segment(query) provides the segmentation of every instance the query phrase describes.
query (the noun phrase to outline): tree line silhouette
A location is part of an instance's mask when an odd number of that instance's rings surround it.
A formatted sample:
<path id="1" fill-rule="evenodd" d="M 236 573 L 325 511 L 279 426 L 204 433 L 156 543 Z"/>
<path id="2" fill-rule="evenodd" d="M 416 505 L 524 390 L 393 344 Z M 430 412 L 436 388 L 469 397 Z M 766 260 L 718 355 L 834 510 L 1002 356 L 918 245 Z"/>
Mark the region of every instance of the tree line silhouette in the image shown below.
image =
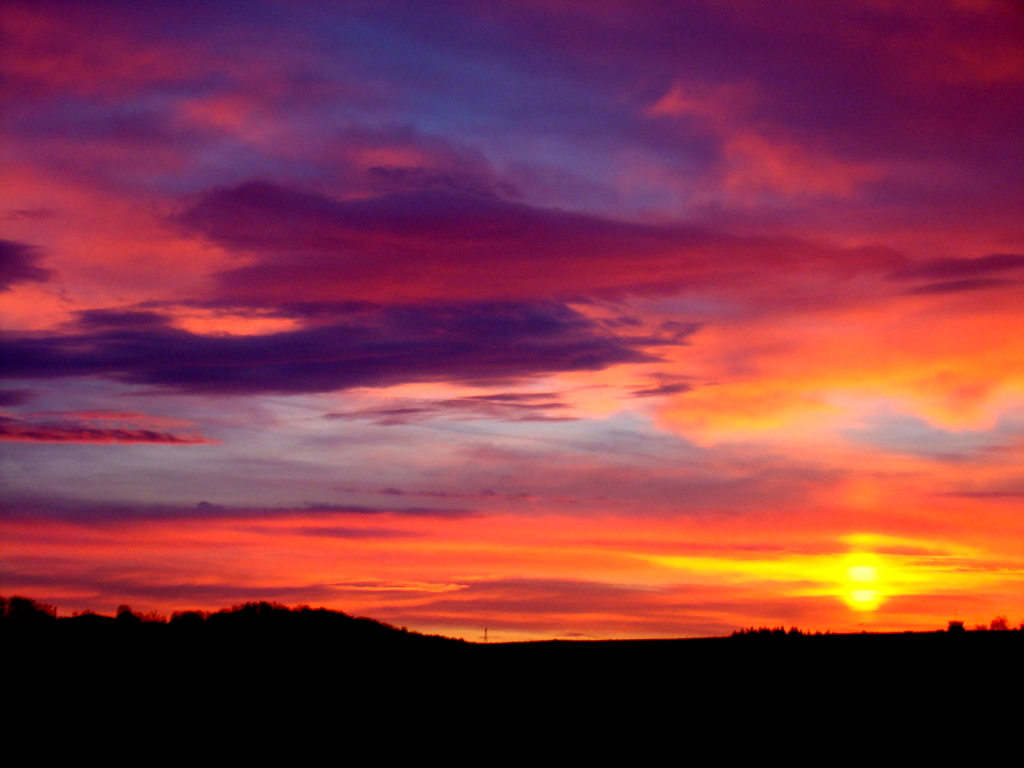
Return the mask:
<path id="1" fill-rule="evenodd" d="M 132 711 L 172 704 L 179 711 L 203 711 L 208 722 L 216 722 L 226 705 L 257 713 L 270 702 L 341 702 L 349 711 L 390 713 L 419 701 L 428 710 L 465 711 L 467 702 L 506 702 L 527 713 L 541 702 L 631 702 L 656 702 L 668 691 L 683 692 L 687 701 L 734 706 L 736 692 L 802 691 L 825 700 L 855 680 L 859 688 L 898 698 L 930 692 L 929 701 L 980 679 L 995 680 L 1018 668 L 1024 655 L 1024 626 L 1011 630 L 1002 615 L 982 630 L 893 633 L 809 633 L 794 627 L 750 627 L 719 638 L 647 640 L 558 640 L 512 643 L 471 643 L 417 632 L 323 608 L 289 607 L 273 602 L 250 602 L 216 611 L 185 610 L 167 617 L 120 606 L 113 617 L 89 612 L 59 617 L 56 607 L 17 595 L 0 599 L 0 641 L 5 651 L 5 682 L 11 701 L 72 702 L 76 713 L 95 707 L 94 701 L 122 701 Z"/>
<path id="2" fill-rule="evenodd" d="M 414 632 L 366 617 L 354 617 L 340 611 L 303 605 L 293 608 L 274 602 L 249 602 L 216 611 L 189 610 L 175 612 L 168 618 L 155 612 L 141 613 L 124 604 L 119 606 L 114 617 L 101 615 L 91 611 L 76 612 L 70 616 L 57 618 L 57 607 L 20 596 L 0 597 L 0 626 L 12 630 L 54 628 L 69 629 L 76 634 L 106 635 L 135 630 L 151 635 L 155 632 L 167 631 L 176 635 L 187 634 L 209 637 L 246 634 L 256 637 L 330 637 L 336 641 L 383 645 L 399 642 L 429 642 L 460 643 L 464 641 Z"/>
<path id="3" fill-rule="evenodd" d="M 249 602 L 214 611 L 190 610 L 173 612 L 170 618 L 156 612 L 139 613 L 126 604 L 119 605 L 114 618 L 90 611 L 76 612 L 69 617 L 58 618 L 57 607 L 22 596 L 0 597 L 0 626 L 42 627 L 52 623 L 71 621 L 81 624 L 108 624 L 112 627 L 159 626 L 214 632 L 219 631 L 292 632 L 299 634 L 320 631 L 343 632 L 368 639 L 393 639 L 399 636 L 452 640 L 438 635 L 425 635 L 365 617 L 353 617 L 340 611 L 302 605 L 292 608 L 276 602 Z M 798 638 L 831 636 L 837 633 L 803 631 L 793 625 L 788 629 L 783 625 L 741 628 L 730 633 L 732 638 Z M 1024 621 L 1012 628 L 1006 615 L 997 615 L 988 625 L 976 624 L 969 632 L 1024 632 Z M 950 629 L 964 629 L 961 622 L 950 622 Z"/>
<path id="4" fill-rule="evenodd" d="M 788 630 L 784 626 L 772 627 L 761 626 L 757 628 L 751 627 L 733 631 L 730 636 L 746 638 L 751 637 L 817 637 L 836 634 L 830 631 L 823 632 L 819 631 L 812 632 L 803 631 L 792 625 Z M 1003 631 L 1024 632 L 1024 620 L 1015 628 L 1011 627 L 1008 618 L 1004 615 L 997 615 L 988 625 L 982 624 L 975 624 L 971 631 L 979 632 L 996 631 Z M 962 626 L 962 622 L 950 622 L 949 631 L 967 631 Z"/>

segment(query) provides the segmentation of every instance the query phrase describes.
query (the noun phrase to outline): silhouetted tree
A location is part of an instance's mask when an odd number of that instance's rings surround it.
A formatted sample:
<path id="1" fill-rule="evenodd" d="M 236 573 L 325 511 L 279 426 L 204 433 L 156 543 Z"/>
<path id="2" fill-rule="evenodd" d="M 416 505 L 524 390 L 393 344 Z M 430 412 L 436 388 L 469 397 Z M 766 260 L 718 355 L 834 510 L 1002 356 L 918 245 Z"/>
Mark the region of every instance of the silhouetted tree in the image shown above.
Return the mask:
<path id="1" fill-rule="evenodd" d="M 170 619 L 171 624 L 186 626 L 197 626 L 202 624 L 207 618 L 207 614 L 201 611 L 191 610 L 189 611 L 177 611 L 173 613 Z"/>
<path id="2" fill-rule="evenodd" d="M 123 604 L 117 607 L 116 619 L 125 623 L 137 624 L 141 623 L 142 619 L 138 614 L 134 613 L 128 605 Z"/>
<path id="3" fill-rule="evenodd" d="M 21 623 L 38 623 L 56 619 L 57 609 L 52 605 L 38 603 L 31 599 L 18 596 L 7 598 L 0 597 L 0 619 L 11 622 Z"/>
<path id="4" fill-rule="evenodd" d="M 1006 616 L 998 615 L 991 621 L 989 628 L 992 631 L 1008 631 L 1009 629 L 1008 620 Z"/>
<path id="5" fill-rule="evenodd" d="M 758 628 L 751 627 L 733 631 L 731 637 L 761 636 L 774 637 L 797 636 L 803 636 L 804 633 L 794 626 L 787 631 L 784 626 L 780 626 L 771 628 L 762 626 Z"/>

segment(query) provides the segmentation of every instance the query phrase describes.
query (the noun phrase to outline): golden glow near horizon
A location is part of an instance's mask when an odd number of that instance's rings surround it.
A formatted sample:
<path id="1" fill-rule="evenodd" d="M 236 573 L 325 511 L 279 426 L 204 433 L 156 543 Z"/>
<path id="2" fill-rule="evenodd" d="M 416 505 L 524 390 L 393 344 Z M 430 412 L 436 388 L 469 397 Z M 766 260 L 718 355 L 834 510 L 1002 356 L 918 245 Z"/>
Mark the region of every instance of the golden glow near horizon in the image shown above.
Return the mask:
<path id="1" fill-rule="evenodd" d="M 849 581 L 849 589 L 843 597 L 853 610 L 868 611 L 877 609 L 884 598 L 879 589 L 879 576 L 878 557 L 870 553 L 858 553 L 849 557 L 846 573 Z"/>
<path id="2" fill-rule="evenodd" d="M 867 534 L 842 537 L 840 541 L 851 548 L 847 553 L 814 554 L 785 554 L 764 559 L 728 557 L 659 556 L 649 557 L 651 562 L 667 568 L 686 571 L 698 578 L 736 583 L 749 582 L 774 582 L 781 591 L 796 596 L 830 596 L 859 612 L 877 611 L 889 598 L 976 588 L 996 582 L 1010 575 L 1006 569 L 990 570 L 970 561 L 980 554 L 967 548 Z M 900 544 L 906 550 L 915 552 L 904 554 L 899 552 Z M 872 544 L 880 551 L 872 551 Z"/>
<path id="3" fill-rule="evenodd" d="M 774 623 L 772 616 L 782 605 L 802 629 L 853 631 L 865 621 L 874 629 L 940 628 L 948 611 L 969 607 L 963 596 L 991 594 L 1002 603 L 1020 593 L 1024 568 L 1010 559 L 993 568 L 988 554 L 961 544 L 866 534 L 833 537 L 830 547 L 799 533 L 756 545 L 693 522 L 645 519 L 639 529 L 634 518 L 546 515 L 541 520 L 511 515 L 454 519 L 340 512 L 315 515 L 298 511 L 259 522 L 228 516 L 189 520 L 189 549 L 173 538 L 181 522 L 158 519 L 93 527 L 51 522 L 43 530 L 27 519 L 0 521 L 10 562 L 21 562 L 43 543 L 59 556 L 69 587 L 50 599 L 64 610 L 105 609 L 89 584 L 76 586 L 75 571 L 107 567 L 130 568 L 140 581 L 177 584 L 182 596 L 161 602 L 132 600 L 133 608 L 166 613 L 191 608 L 214 610 L 225 606 L 220 599 L 204 597 L 210 590 L 239 583 L 258 591 L 309 589 L 311 597 L 291 598 L 469 639 L 483 619 L 506 639 L 537 639 L 574 631 L 589 637 L 641 637 L 722 634 L 744 625 Z M 987 623 L 994 614 L 981 603 L 974 620 Z M 684 555 L 652 554 L 658 550 L 688 552 Z M 387 559 L 381 557 L 380 541 L 387 541 Z M 933 598 L 941 597 L 937 616 Z"/>

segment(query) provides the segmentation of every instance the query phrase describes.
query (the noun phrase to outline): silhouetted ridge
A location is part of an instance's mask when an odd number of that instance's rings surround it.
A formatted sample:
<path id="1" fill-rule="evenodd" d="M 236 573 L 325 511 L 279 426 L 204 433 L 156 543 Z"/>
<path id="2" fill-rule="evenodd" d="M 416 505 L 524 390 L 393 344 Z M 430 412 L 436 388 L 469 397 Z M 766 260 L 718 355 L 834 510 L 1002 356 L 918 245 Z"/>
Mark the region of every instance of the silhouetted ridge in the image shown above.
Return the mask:
<path id="1" fill-rule="evenodd" d="M 88 612 L 58 618 L 56 608 L 22 597 L 0 598 L 0 628 L 6 640 L 17 645 L 24 641 L 26 652 L 37 654 L 49 647 L 55 655 L 92 652 L 97 658 L 157 657 L 190 665 L 206 654 L 250 662 L 271 651 L 330 653 L 339 649 L 357 650 L 363 657 L 383 653 L 401 655 L 422 648 L 456 647 L 465 645 L 462 641 L 414 632 L 368 618 L 357 617 L 325 608 L 295 607 L 269 602 L 251 602 L 212 612 L 193 610 L 174 613 L 170 619 L 155 613 L 135 613 L 128 605 L 118 606 L 116 618 Z"/>
<path id="2" fill-rule="evenodd" d="M 808 701 L 829 702 L 854 690 L 894 701 L 916 696 L 932 701 L 952 694 L 960 698 L 979 680 L 1015 679 L 1024 658 L 1024 630 L 900 633 L 813 634 L 783 627 L 752 627 L 722 638 L 649 640 L 471 643 L 421 634 L 332 610 L 254 601 L 215 612 L 183 611 L 168 618 L 120 606 L 115 617 L 86 613 L 61 619 L 54 608 L 20 597 L 1 600 L 0 636 L 7 659 L 6 686 L 12 701 L 35 696 L 41 706 L 61 700 L 77 713 L 93 709 L 99 699 L 129 713 L 171 708 L 175 712 L 200 713 L 202 722 L 218 722 L 227 709 L 258 717 L 270 706 L 290 711 L 297 706 L 339 713 L 342 718 L 370 713 L 385 718 L 400 710 L 419 713 L 466 712 L 467 702 L 486 701 L 530 713 L 539 705 L 563 708 L 598 702 L 616 712 L 643 713 L 670 694 L 673 702 L 690 701 L 702 712 L 716 706 L 727 712 L 746 697 L 789 691 Z"/>
<path id="3" fill-rule="evenodd" d="M 198 611 L 175 612 L 169 622 L 170 630 L 204 631 L 214 634 L 220 632 L 266 634 L 292 633 L 301 636 L 328 634 L 336 638 L 343 637 L 349 640 L 362 640 L 380 642 L 401 642 L 423 640 L 438 640 L 457 642 L 438 636 L 425 635 L 365 617 L 354 617 L 340 611 L 302 606 L 291 608 L 280 604 L 263 601 L 247 603 L 209 613 Z"/>
<path id="4" fill-rule="evenodd" d="M 18 596 L 7 598 L 0 596 L 0 623 L 5 626 L 26 624 L 31 625 L 46 624 L 56 619 L 57 610 L 54 606 L 38 603 L 31 599 Z"/>

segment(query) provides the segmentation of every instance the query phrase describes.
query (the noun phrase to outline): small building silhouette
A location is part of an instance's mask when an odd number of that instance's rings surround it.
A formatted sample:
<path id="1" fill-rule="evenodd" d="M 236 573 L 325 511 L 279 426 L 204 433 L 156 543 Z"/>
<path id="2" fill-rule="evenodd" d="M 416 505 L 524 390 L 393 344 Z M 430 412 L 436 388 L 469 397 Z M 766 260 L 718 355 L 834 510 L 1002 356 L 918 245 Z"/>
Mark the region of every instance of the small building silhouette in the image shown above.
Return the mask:
<path id="1" fill-rule="evenodd" d="M 947 631 L 951 633 L 964 632 L 964 622 L 959 620 L 949 620 L 948 627 Z"/>

